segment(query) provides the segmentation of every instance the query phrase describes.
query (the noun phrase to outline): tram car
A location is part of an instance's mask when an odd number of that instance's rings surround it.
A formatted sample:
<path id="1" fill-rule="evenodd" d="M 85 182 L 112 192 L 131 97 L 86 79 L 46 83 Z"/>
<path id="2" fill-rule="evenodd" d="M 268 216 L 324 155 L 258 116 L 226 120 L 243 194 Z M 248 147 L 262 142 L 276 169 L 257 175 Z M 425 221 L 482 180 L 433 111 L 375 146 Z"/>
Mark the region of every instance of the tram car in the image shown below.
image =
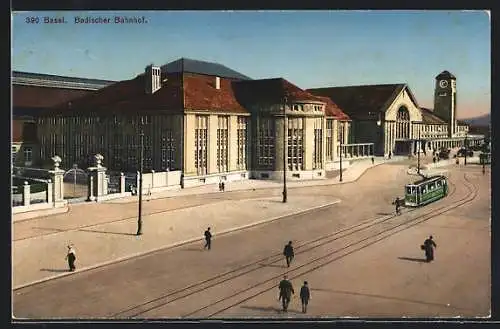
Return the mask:
<path id="1" fill-rule="evenodd" d="M 490 153 L 482 152 L 484 153 L 480 153 L 480 164 L 484 165 L 489 164 L 491 164 L 491 153 Z"/>
<path id="2" fill-rule="evenodd" d="M 427 177 L 421 180 L 405 186 L 405 206 L 412 207 L 417 207 L 422 206 L 442 198 L 448 194 L 448 190 L 447 177 L 440 175 L 437 176 Z"/>

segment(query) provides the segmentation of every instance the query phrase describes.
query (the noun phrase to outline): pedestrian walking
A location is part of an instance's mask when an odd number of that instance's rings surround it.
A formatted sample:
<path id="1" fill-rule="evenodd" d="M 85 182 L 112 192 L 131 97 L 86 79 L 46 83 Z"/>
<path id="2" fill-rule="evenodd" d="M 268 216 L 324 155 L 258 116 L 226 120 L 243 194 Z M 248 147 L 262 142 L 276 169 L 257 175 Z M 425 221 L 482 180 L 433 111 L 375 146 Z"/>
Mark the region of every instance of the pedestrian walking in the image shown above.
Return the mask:
<path id="1" fill-rule="evenodd" d="M 221 182 L 221 191 L 224 192 L 225 190 L 225 183 L 223 182 Z"/>
<path id="2" fill-rule="evenodd" d="M 437 248 L 437 246 L 433 239 L 432 235 L 427 239 L 425 240 L 423 245 L 421 245 L 421 250 L 422 248 L 425 252 L 426 261 L 429 262 L 433 260 L 434 260 L 434 248 Z"/>
<path id="3" fill-rule="evenodd" d="M 372 165 L 374 165 L 374 157 L 371 158 Z"/>
<path id="4" fill-rule="evenodd" d="M 310 293 L 307 280 L 306 282 L 305 280 L 304 283 L 300 291 L 300 296 L 302 304 L 302 312 L 305 313 L 307 312 L 307 308 L 308 302 L 310 299 Z"/>
<path id="5" fill-rule="evenodd" d="M 73 245 L 67 245 L 68 251 L 65 259 L 68 261 L 69 271 L 75 271 L 76 267 L 75 265 L 76 257 L 75 249 L 74 249 Z"/>
<path id="6" fill-rule="evenodd" d="M 205 242 L 204 249 L 210 250 L 211 248 L 211 241 L 212 235 L 210 231 L 211 228 L 209 226 L 206 231 L 204 233 L 206 244 Z"/>
<path id="7" fill-rule="evenodd" d="M 283 279 L 280 283 L 278 289 L 279 287 L 279 296 L 278 300 L 282 301 L 283 312 L 287 312 L 288 307 L 291 299 L 291 295 L 294 294 L 294 290 L 292 285 L 290 281 L 288 280 L 286 275 L 284 275 Z"/>
<path id="8" fill-rule="evenodd" d="M 482 172 L 484 176 L 485 174 L 485 164 L 483 164 L 482 167 Z"/>
<path id="9" fill-rule="evenodd" d="M 401 205 L 401 201 L 398 196 L 393 203 L 395 205 L 396 215 L 400 215 L 401 213 L 400 207 Z"/>
<path id="10" fill-rule="evenodd" d="M 222 191 L 222 183 L 220 180 L 218 184 L 219 191 Z"/>
<path id="11" fill-rule="evenodd" d="M 389 151 L 388 158 L 391 159 L 392 157 L 392 153 L 393 152 Z"/>
<path id="12" fill-rule="evenodd" d="M 290 267 L 290 265 L 294 257 L 294 252 L 292 244 L 292 241 L 289 241 L 287 245 L 285 245 L 283 252 L 283 254 L 285 257 L 287 265 L 287 267 Z"/>

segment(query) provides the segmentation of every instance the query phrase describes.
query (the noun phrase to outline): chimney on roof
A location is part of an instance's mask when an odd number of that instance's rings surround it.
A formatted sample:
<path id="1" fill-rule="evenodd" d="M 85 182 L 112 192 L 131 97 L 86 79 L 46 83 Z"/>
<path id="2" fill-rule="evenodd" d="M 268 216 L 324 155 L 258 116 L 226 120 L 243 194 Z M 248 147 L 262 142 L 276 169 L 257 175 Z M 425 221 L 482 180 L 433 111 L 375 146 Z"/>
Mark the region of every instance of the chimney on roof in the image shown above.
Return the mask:
<path id="1" fill-rule="evenodd" d="M 161 88 L 161 71 L 160 67 L 154 66 L 152 63 L 145 68 L 145 90 L 147 94 L 152 94 L 154 93 Z"/>
<path id="2" fill-rule="evenodd" d="M 215 87 L 218 91 L 220 88 L 220 77 L 217 76 L 215 79 Z"/>

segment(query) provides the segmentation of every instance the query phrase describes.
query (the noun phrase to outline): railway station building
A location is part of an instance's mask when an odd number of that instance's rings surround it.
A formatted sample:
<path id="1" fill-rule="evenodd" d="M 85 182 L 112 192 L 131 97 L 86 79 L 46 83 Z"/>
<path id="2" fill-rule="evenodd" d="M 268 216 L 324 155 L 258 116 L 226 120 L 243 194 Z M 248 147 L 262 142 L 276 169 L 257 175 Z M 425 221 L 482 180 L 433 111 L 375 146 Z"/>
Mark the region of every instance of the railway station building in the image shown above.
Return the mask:
<path id="1" fill-rule="evenodd" d="M 318 88 L 306 90 L 313 94 L 327 97 L 336 102 L 353 121 L 352 134 L 355 144 L 370 141 L 375 143 L 375 154 L 380 155 L 398 155 L 414 154 L 421 151 L 439 150 L 441 148 L 452 148 L 464 145 L 466 135 L 469 140 L 469 146 L 482 142 L 483 136 L 468 136 L 468 125 L 456 118 L 456 103 L 457 96 L 456 77 L 446 70 L 435 77 L 434 110 L 420 107 L 414 95 L 407 84 L 364 85 L 356 86 Z"/>
<path id="2" fill-rule="evenodd" d="M 55 153 L 62 158 L 62 168 L 69 167 L 75 163 L 81 166 L 90 166 L 93 154 L 102 153 L 107 169 L 134 173 L 138 168 L 141 130 L 144 135 L 144 171 L 182 170 L 184 186 L 197 185 L 224 180 L 236 180 L 249 178 L 280 179 L 283 174 L 283 157 L 287 157 L 288 177 L 295 179 L 325 178 L 325 170 L 333 166 L 338 157 L 340 144 L 347 144 L 350 138 L 350 118 L 330 99 L 312 95 L 282 78 L 255 80 L 219 64 L 183 59 L 159 67 L 150 65 L 134 79 L 119 82 L 102 89 L 94 94 L 61 104 L 45 112 L 39 119 L 38 135 L 41 159 L 50 159 Z M 365 157 L 373 153 L 368 144 L 362 146 Z"/>
<path id="3" fill-rule="evenodd" d="M 380 155 L 410 154 L 420 150 L 428 150 L 462 145 L 468 126 L 456 120 L 456 78 L 445 71 L 436 78 L 435 110 L 421 109 L 408 85 L 404 84 L 318 88 L 305 90 L 282 78 L 254 79 L 220 64 L 182 58 L 162 66 L 149 65 L 133 79 L 112 83 L 90 94 L 59 103 L 38 116 L 37 139 L 41 166 L 54 155 L 61 156 L 63 169 L 71 168 L 75 164 L 82 168 L 92 167 L 94 154 L 104 155 L 103 165 L 111 171 L 135 173 L 139 168 L 139 152 L 143 144 L 143 168 L 144 172 L 178 170 L 182 172 L 182 184 L 189 186 L 250 178 L 263 179 L 282 179 L 285 165 L 289 179 L 313 179 L 326 177 L 325 171 L 339 168 L 341 158 L 347 165 L 351 160 Z"/>

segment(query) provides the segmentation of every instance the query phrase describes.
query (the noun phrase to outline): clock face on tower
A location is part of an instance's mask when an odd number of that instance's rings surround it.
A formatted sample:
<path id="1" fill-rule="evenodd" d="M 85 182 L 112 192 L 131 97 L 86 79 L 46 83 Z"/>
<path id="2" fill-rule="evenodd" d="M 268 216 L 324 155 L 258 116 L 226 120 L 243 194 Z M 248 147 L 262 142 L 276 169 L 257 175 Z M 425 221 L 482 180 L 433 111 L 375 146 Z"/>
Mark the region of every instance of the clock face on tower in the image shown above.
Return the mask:
<path id="1" fill-rule="evenodd" d="M 446 88 L 448 85 L 448 81 L 444 80 L 442 80 L 439 82 L 439 86 L 442 88 Z"/>

